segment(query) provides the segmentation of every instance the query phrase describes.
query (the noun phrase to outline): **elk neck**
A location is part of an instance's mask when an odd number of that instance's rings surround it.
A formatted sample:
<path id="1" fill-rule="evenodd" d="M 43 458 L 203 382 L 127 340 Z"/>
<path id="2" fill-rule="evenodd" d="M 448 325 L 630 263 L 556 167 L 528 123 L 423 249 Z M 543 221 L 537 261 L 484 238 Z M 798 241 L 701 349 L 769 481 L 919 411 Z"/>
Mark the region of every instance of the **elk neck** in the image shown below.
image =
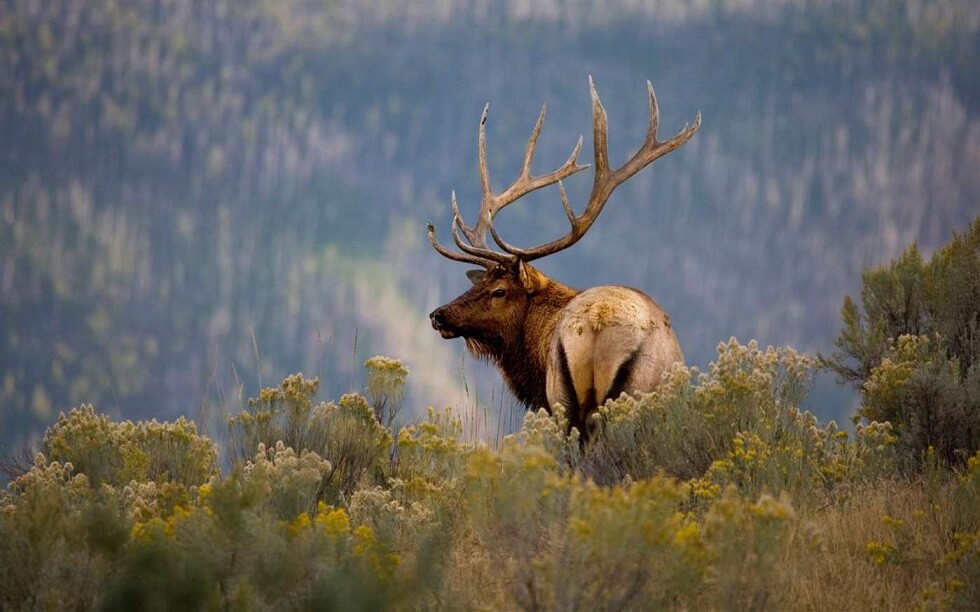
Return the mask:
<path id="1" fill-rule="evenodd" d="M 494 357 L 503 373 L 508 386 L 518 399 L 529 408 L 536 409 L 544 406 L 550 411 L 546 395 L 546 369 L 552 338 L 562 311 L 579 291 L 550 279 L 546 286 L 530 297 L 521 332 Z"/>

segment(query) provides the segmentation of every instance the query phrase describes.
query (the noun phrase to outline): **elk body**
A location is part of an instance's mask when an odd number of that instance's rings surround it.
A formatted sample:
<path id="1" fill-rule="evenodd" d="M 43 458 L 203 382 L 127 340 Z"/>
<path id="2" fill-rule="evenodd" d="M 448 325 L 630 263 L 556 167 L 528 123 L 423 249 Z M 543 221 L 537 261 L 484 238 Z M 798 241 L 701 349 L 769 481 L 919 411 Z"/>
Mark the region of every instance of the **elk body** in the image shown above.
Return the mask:
<path id="1" fill-rule="evenodd" d="M 587 439 L 589 416 L 607 400 L 625 393 L 646 392 L 657 388 L 667 367 L 684 359 L 667 313 L 651 298 L 637 289 L 619 286 L 603 286 L 579 291 L 549 278 L 528 263 L 571 246 L 587 233 L 614 189 L 656 159 L 686 143 L 700 127 L 700 118 L 665 143 L 657 139 L 659 112 L 653 86 L 647 83 L 651 120 L 641 149 L 618 170 L 608 167 L 606 115 L 590 77 L 589 82 L 592 101 L 595 175 L 591 196 L 581 216 L 572 211 L 561 180 L 588 167 L 577 163 L 582 144 L 581 138 L 564 166 L 544 176 L 532 176 L 530 171 L 536 144 L 546 113 L 544 106 L 530 137 L 519 177 L 511 186 L 496 195 L 491 189 L 486 159 L 486 123 L 488 108 L 484 109 L 479 132 L 479 161 L 482 195 L 478 221 L 471 227 L 463 222 L 454 193 L 451 204 L 454 215 L 451 234 L 460 252 L 449 250 L 437 241 L 431 223 L 428 228 L 429 241 L 439 253 L 452 260 L 475 264 L 483 269 L 467 272 L 474 287 L 430 314 L 431 325 L 445 338 L 463 337 L 472 354 L 494 361 L 517 398 L 529 408 L 563 405 L 571 423 Z M 572 229 L 563 237 L 528 250 L 508 244 L 497 234 L 492 221 L 499 211 L 531 191 L 555 184 Z M 502 252 L 489 248 L 485 239 L 488 231 Z"/>

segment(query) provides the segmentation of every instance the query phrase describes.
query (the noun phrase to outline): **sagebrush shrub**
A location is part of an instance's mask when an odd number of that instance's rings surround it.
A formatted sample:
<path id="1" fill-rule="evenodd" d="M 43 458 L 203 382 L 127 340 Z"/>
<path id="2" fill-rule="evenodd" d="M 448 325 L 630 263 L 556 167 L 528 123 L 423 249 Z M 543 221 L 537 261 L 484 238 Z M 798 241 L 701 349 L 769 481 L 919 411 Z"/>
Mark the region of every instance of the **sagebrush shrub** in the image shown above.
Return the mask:
<path id="1" fill-rule="evenodd" d="M 888 603 L 920 601 L 924 606 L 967 608 L 976 600 L 980 563 L 980 454 L 953 473 L 933 449 L 913 476 L 901 471 L 906 433 L 890 422 L 860 423 L 852 436 L 800 409 L 812 372 L 811 360 L 788 349 L 761 349 L 732 340 L 719 346 L 719 359 L 704 373 L 678 366 L 658 393 L 609 401 L 596 418 L 597 437 L 583 448 L 561 410 L 528 412 L 520 431 L 493 445 L 464 441 L 462 418 L 451 410 L 429 411 L 426 417 L 393 433 L 379 422 L 378 400 L 351 393 L 334 402 L 315 402 L 317 382 L 295 375 L 263 393 L 229 423 L 237 458 L 224 476 L 214 466 L 213 445 L 186 423 L 116 423 L 86 406 L 63 417 L 47 432 L 46 448 L 61 460 L 39 454 L 33 467 L 0 492 L 0 609 L 72 608 L 179 609 L 516 609 L 713 609 L 824 608 L 855 600 L 874 608 L 878 584 L 903 590 Z M 931 339 L 908 337 L 872 376 L 865 418 L 892 418 L 906 408 L 892 391 L 905 388 L 933 347 Z M 836 572 L 852 580 L 837 599 L 820 581 Z M 830 537 L 864 528 L 864 537 Z M 866 509 L 870 496 L 882 510 Z"/>
<path id="2" fill-rule="evenodd" d="M 376 413 L 363 396 L 356 394 L 346 394 L 337 402 L 314 402 L 319 384 L 318 379 L 307 380 L 300 373 L 288 377 L 277 387 L 262 389 L 258 398 L 250 399 L 247 407 L 239 414 L 227 419 L 234 460 L 243 464 L 254 458 L 254 453 L 261 448 L 263 453 L 279 448 L 288 449 L 301 458 L 307 453 L 311 453 L 328 464 L 311 504 L 323 499 L 331 504 L 353 492 L 360 480 L 374 471 L 392 446 L 392 433 L 379 422 Z"/>
<path id="3" fill-rule="evenodd" d="M 863 272 L 860 307 L 847 295 L 841 309 L 843 328 L 835 341 L 836 349 L 831 356 L 820 356 L 821 364 L 860 389 L 863 405 L 859 414 L 867 419 L 891 420 L 910 459 L 921 459 L 931 445 L 944 461 L 961 464 L 980 448 L 980 217 L 976 218 L 964 234 L 954 234 L 951 240 L 924 262 L 915 243 L 889 265 Z"/>
<path id="4" fill-rule="evenodd" d="M 405 395 L 405 384 L 409 373 L 407 368 L 401 361 L 382 356 L 376 356 L 367 360 L 364 364 L 367 379 L 365 387 L 365 393 L 378 421 L 386 428 L 390 428 L 401 411 Z"/>
<path id="5" fill-rule="evenodd" d="M 964 374 L 957 360 L 949 358 L 940 340 L 935 337 L 904 335 L 896 339 L 862 385 L 862 406 L 857 413 L 868 420 L 893 422 L 909 457 L 923 457 L 931 447 L 946 461 L 962 464 L 970 454 L 980 448 L 980 367 L 974 366 Z"/>
<path id="6" fill-rule="evenodd" d="M 829 492 L 838 481 L 854 476 L 865 467 L 857 445 L 832 422 L 821 427 L 814 416 L 800 408 L 812 376 L 812 360 L 789 349 L 761 349 L 753 342 L 743 346 L 733 339 L 719 346 L 719 357 L 704 374 L 693 368 L 675 367 L 657 392 L 634 398 L 626 395 L 602 407 L 598 413 L 599 434 L 584 458 L 584 470 L 600 482 L 618 482 L 625 478 L 642 479 L 662 472 L 690 481 L 693 496 L 699 499 L 714 499 L 729 485 L 735 485 L 742 494 L 754 500 L 763 493 L 788 492 L 800 501 L 810 501 Z"/>
<path id="7" fill-rule="evenodd" d="M 114 422 L 104 415 L 97 414 L 92 405 L 82 405 L 66 414 L 62 413 L 55 424 L 46 431 L 41 443 L 41 451 L 52 460 L 71 464 L 96 484 L 124 485 L 134 480 L 139 482 L 158 481 L 173 481 L 189 486 L 202 483 L 217 472 L 217 447 L 208 437 L 198 435 L 196 425 L 182 417 L 173 423 L 155 421 L 134 423 L 130 421 Z"/>

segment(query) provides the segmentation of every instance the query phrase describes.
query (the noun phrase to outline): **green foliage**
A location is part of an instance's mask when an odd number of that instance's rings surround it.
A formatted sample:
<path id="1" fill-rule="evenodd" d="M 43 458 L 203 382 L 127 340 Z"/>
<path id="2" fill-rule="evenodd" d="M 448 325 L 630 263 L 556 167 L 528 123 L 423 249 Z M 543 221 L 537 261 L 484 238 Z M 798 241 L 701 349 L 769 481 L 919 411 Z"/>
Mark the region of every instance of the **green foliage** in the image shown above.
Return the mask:
<path id="1" fill-rule="evenodd" d="M 76 472 L 71 464 L 53 462 L 38 453 L 33 467 L 10 484 L 8 491 L 0 493 L 0 581 L 0 606 L 5 609 L 70 608 L 91 608 L 101 600 L 103 582 L 112 572 L 129 539 L 130 520 L 127 514 L 128 507 L 118 498 L 106 493 L 112 488 L 96 489 L 85 474 Z"/>
<path id="2" fill-rule="evenodd" d="M 597 455 L 600 471 L 613 470 L 612 478 L 647 476 L 659 470 L 684 478 L 700 476 L 729 450 L 737 432 L 757 432 L 771 438 L 782 435 L 790 424 L 784 422 L 794 416 L 810 384 L 811 372 L 809 359 L 788 349 L 760 351 L 755 342 L 743 347 L 734 338 L 718 347 L 719 357 L 703 375 L 697 369 L 675 368 L 657 393 L 636 399 L 626 397 L 608 404 L 599 411 L 603 443 L 596 451 L 608 451 L 609 460 Z M 622 452 L 632 447 L 635 452 Z"/>
<path id="3" fill-rule="evenodd" d="M 890 468 L 892 445 L 886 439 L 888 426 L 876 424 L 862 429 L 853 441 L 832 422 L 821 426 L 813 415 L 800 409 L 812 376 L 812 360 L 789 349 L 760 350 L 754 341 L 742 346 L 734 338 L 718 347 L 719 357 L 704 374 L 693 368 L 676 368 L 657 392 L 637 398 L 625 396 L 604 406 L 596 417 L 600 425 L 599 442 L 587 450 L 583 468 L 599 482 L 616 482 L 625 478 L 642 479 L 662 472 L 689 480 L 695 499 L 713 499 L 731 485 L 749 499 L 785 491 L 798 501 L 814 502 L 836 493 L 839 482 L 860 479 Z"/>
<path id="4" fill-rule="evenodd" d="M 173 423 L 145 422 L 112 422 L 104 415 L 97 414 L 91 405 L 83 405 L 60 415 L 56 424 L 47 430 L 41 444 L 41 449 L 51 460 L 72 465 L 77 472 L 85 474 L 95 484 L 125 485 L 130 482 L 171 481 L 189 486 L 202 483 L 217 472 L 217 446 L 208 438 L 197 434 L 196 425 L 182 417 Z"/>
<path id="5" fill-rule="evenodd" d="M 319 501 L 324 497 L 323 488 L 329 482 L 333 472 L 333 467 L 329 461 L 323 459 L 315 452 L 305 449 L 298 455 L 295 450 L 279 441 L 273 449 L 267 449 L 261 442 L 253 460 L 249 461 L 244 468 L 244 476 L 250 484 L 262 488 L 264 497 L 272 502 L 274 515 L 284 520 L 294 517 L 302 513 L 310 513 L 315 510 Z"/>
<path id="6" fill-rule="evenodd" d="M 835 342 L 837 349 L 831 357 L 821 356 L 821 364 L 861 388 L 862 404 L 859 415 L 870 421 L 891 421 L 911 457 L 920 457 L 933 446 L 945 461 L 962 463 L 980 448 L 980 262 L 980 220 L 978 216 L 964 234 L 957 234 L 925 263 L 914 244 L 890 265 L 864 272 L 860 309 L 848 295 L 842 307 L 843 328 Z"/>
<path id="7" fill-rule="evenodd" d="M 250 467 L 245 468 L 258 474 L 270 469 L 296 472 L 297 482 L 308 480 L 314 472 L 320 473 L 319 483 L 307 492 L 296 491 L 301 498 L 308 497 L 308 505 L 323 499 L 333 503 L 352 493 L 362 478 L 369 476 L 392 445 L 392 433 L 379 422 L 375 412 L 364 397 L 356 394 L 346 394 L 337 402 L 314 402 L 319 379 L 306 380 L 300 373 L 285 379 L 278 388 L 263 388 L 258 398 L 250 399 L 246 409 L 228 420 L 233 457 L 239 463 L 248 458 Z M 388 393 L 400 393 L 400 387 L 391 384 Z M 250 455 L 257 448 L 258 455 Z"/>
<path id="8" fill-rule="evenodd" d="M 675 481 L 661 477 L 604 489 L 578 475 L 562 475 L 557 460 L 540 446 L 520 444 L 516 438 L 509 438 L 497 453 L 485 448 L 472 454 L 466 472 L 468 511 L 481 544 L 486 548 L 490 564 L 498 569 L 507 597 L 504 607 L 516 605 L 524 609 L 617 609 L 639 605 L 659 606 L 694 603 L 705 584 L 708 563 L 699 529 L 693 518 L 677 512 L 685 490 Z"/>
<path id="9" fill-rule="evenodd" d="M 598 436 L 583 450 L 561 411 L 528 413 L 520 433 L 503 438 L 498 447 L 462 441 L 463 423 L 451 410 L 434 411 L 391 436 L 366 398 L 351 393 L 337 402 L 314 404 L 317 382 L 295 375 L 263 392 L 229 423 L 238 450 L 255 443 L 255 453 L 236 460 L 227 475 L 201 469 L 200 461 L 177 463 L 161 449 L 174 448 L 173 438 L 209 446 L 185 423 L 115 423 L 86 406 L 61 417 L 45 438 L 45 449 L 62 460 L 38 453 L 34 466 L 0 493 L 0 600 L 2 608 L 211 609 L 215 608 L 436 609 L 747 609 L 828 607 L 864 593 L 859 589 L 819 598 L 830 589 L 815 579 L 844 564 L 866 589 L 875 579 L 929 605 L 963 607 L 975 600 L 980 564 L 980 454 L 960 472 L 951 472 L 934 451 L 912 480 L 902 472 L 897 437 L 889 423 L 860 424 L 854 437 L 799 410 L 813 368 L 809 359 L 788 349 L 761 349 L 732 341 L 719 345 L 719 357 L 706 374 L 679 367 L 658 393 L 608 403 L 597 417 Z M 887 510 L 868 520 L 869 498 L 892 488 L 901 494 L 886 498 Z M 842 543 L 829 534 L 840 527 L 866 529 Z M 908 339 L 909 355 L 929 347 Z"/>
<path id="10" fill-rule="evenodd" d="M 405 394 L 405 384 L 409 373 L 407 367 L 398 360 L 380 356 L 376 356 L 366 361 L 364 366 L 367 371 L 367 382 L 365 388 L 365 393 L 379 423 L 389 429 L 401 410 Z"/>
<path id="11" fill-rule="evenodd" d="M 980 448 L 980 368 L 975 365 L 962 375 L 958 360 L 949 358 L 939 337 L 903 335 L 898 337 L 863 384 L 862 391 L 863 404 L 857 414 L 867 419 L 894 423 L 908 454 L 918 458 L 933 448 L 945 461 L 963 463 L 971 451 Z"/>

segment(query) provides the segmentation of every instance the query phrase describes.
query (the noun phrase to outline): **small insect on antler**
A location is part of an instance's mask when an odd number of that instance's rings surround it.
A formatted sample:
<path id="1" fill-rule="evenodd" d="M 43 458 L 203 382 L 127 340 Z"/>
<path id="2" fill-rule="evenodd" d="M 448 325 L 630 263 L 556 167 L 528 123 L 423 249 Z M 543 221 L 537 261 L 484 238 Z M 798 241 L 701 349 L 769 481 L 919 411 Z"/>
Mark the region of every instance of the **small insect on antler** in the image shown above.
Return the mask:
<path id="1" fill-rule="evenodd" d="M 455 243 L 462 253 L 456 253 L 444 247 L 436 240 L 434 227 L 428 223 L 428 237 L 434 248 L 445 257 L 486 267 L 511 264 L 518 260 L 531 261 L 568 248 L 584 236 L 599 215 L 615 188 L 657 159 L 686 143 L 700 127 L 701 117 L 698 112 L 693 125 L 686 125 L 676 136 L 664 142 L 658 141 L 659 109 L 652 83 L 647 82 L 650 111 L 650 119 L 645 141 L 639 150 L 620 168 L 612 171 L 609 166 L 607 138 L 607 117 L 590 75 L 589 80 L 593 114 L 594 160 L 595 164 L 593 189 L 582 215 L 576 215 L 570 205 L 561 180 L 588 167 L 576 162 L 582 146 L 581 136 L 571 155 L 563 166 L 551 173 L 537 177 L 531 176 L 531 166 L 536 145 L 546 115 L 546 104 L 542 109 L 528 142 L 521 172 L 516 181 L 504 191 L 496 195 L 492 192 L 486 158 L 486 123 L 489 105 L 484 108 L 479 131 L 479 160 L 482 194 L 479 217 L 472 228 L 463 223 L 454 192 L 451 200 L 454 217 L 451 233 Z M 572 227 L 567 234 L 553 241 L 528 249 L 516 247 L 501 239 L 493 225 L 493 219 L 499 211 L 528 193 L 558 183 L 561 204 Z M 502 253 L 487 247 L 486 235 L 488 229 Z M 460 230 L 467 241 L 459 236 Z"/>

